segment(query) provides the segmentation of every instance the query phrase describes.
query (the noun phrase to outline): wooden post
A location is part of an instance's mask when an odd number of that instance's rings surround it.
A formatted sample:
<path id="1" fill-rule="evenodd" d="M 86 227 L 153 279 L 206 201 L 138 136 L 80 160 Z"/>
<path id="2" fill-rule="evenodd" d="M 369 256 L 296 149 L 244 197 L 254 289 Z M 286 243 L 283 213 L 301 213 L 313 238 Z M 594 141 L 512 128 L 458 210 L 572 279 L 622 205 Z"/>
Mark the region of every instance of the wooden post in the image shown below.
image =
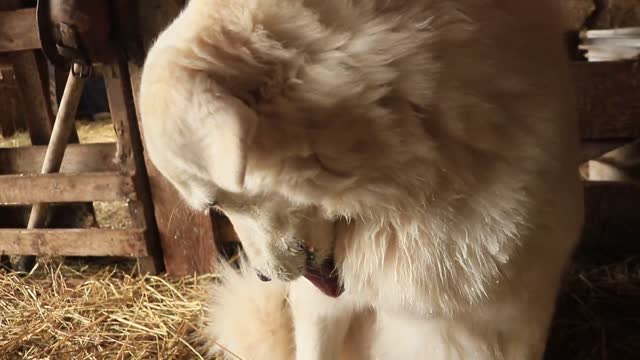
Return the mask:
<path id="1" fill-rule="evenodd" d="M 605 140 L 634 138 L 640 136 L 640 61 L 598 62 L 573 62 L 573 68 L 576 85 L 581 132 L 582 140 Z"/>
<path id="2" fill-rule="evenodd" d="M 59 171 L 67 144 L 72 130 L 74 127 L 76 114 L 85 81 L 82 77 L 73 74 L 74 70 L 81 72 L 81 66 L 74 65 L 74 69 L 70 71 L 60 107 L 52 131 L 51 137 L 45 155 L 41 172 L 43 174 L 47 174 Z M 43 226 L 47 215 L 48 203 L 36 203 L 32 206 L 27 229 L 35 229 Z M 35 256 L 21 256 L 16 263 L 16 268 L 18 271 L 29 272 L 35 263 Z"/>
<path id="3" fill-rule="evenodd" d="M 17 130 L 25 130 L 23 115 L 20 112 L 20 99 L 14 77 L 14 73 L 11 65 L 0 63 L 0 127 L 3 138 L 9 137 L 14 135 Z"/>
<path id="4" fill-rule="evenodd" d="M 208 214 L 193 211 L 186 205 L 172 185 L 168 182 L 145 156 L 151 192 L 153 199 L 156 220 L 163 250 L 165 267 L 168 274 L 179 275 L 208 272 L 212 271 L 217 254 L 214 232 L 214 225 Z M 140 33 L 146 50 L 157 35 L 179 12 L 185 2 L 181 0 L 138 0 Z M 132 61 L 129 65 L 130 74 L 134 97 L 136 104 L 142 68 L 139 63 Z"/>
<path id="5" fill-rule="evenodd" d="M 153 212 L 153 203 L 151 198 L 143 154 L 143 148 L 139 130 L 129 75 L 126 62 L 119 59 L 115 64 L 104 65 L 103 72 L 111 115 L 118 141 L 117 160 L 122 170 L 132 177 L 136 198 L 128 201 L 129 212 L 134 227 L 145 229 L 145 238 L 149 256 L 138 258 L 139 269 L 143 273 L 157 273 L 163 270 L 162 257 L 162 251 L 158 239 L 158 230 Z"/>
<path id="6" fill-rule="evenodd" d="M 19 111 L 23 114 L 32 145 L 47 145 L 53 128 L 54 117 L 48 89 L 47 61 L 42 53 L 34 49 L 39 47 L 34 9 L 20 9 L 23 4 L 21 0 L 0 0 L 0 11 L 4 11 L 4 19 L 10 19 L 14 23 L 20 23 L 22 30 L 15 32 L 10 32 L 8 37 L 1 38 L 0 48 L 4 53 L 8 50 L 23 50 L 6 53 L 5 57 L 13 68 L 19 96 L 23 100 Z M 56 207 L 54 211 L 62 213 L 69 212 L 82 213 L 83 223 L 95 223 L 93 203 L 85 203 L 80 207 L 75 204 L 65 204 Z M 78 143 L 79 141 L 75 127 L 72 127 L 68 139 L 68 143 Z M 17 46 L 17 49 L 9 48 L 11 46 Z M 3 25 L 8 26 L 8 20 Z M 73 217 L 73 213 L 66 215 Z M 51 226 L 57 226 L 54 222 Z"/>

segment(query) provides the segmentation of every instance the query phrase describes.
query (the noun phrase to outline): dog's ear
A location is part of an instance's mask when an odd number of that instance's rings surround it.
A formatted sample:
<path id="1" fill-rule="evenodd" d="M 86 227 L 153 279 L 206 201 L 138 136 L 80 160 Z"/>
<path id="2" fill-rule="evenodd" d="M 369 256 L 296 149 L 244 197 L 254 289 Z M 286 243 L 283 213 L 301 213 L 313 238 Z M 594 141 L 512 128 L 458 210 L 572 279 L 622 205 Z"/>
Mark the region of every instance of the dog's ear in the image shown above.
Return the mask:
<path id="1" fill-rule="evenodd" d="M 256 113 L 240 100 L 232 96 L 223 94 L 215 94 L 212 102 L 206 105 L 207 109 L 207 118 L 202 120 L 201 124 L 203 124 L 202 135 L 206 137 L 205 148 L 205 160 L 209 174 L 214 182 L 223 189 L 232 192 L 238 192 L 243 188 L 246 170 L 248 149 L 256 131 L 258 121 Z"/>

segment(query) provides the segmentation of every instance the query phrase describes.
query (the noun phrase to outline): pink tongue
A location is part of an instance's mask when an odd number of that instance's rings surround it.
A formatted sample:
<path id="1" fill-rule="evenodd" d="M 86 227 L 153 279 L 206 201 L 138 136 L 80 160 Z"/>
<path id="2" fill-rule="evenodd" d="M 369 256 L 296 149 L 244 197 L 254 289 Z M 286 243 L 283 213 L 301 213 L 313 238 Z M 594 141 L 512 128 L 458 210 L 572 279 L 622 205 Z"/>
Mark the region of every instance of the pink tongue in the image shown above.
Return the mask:
<path id="1" fill-rule="evenodd" d="M 304 276 L 320 290 L 328 296 L 336 298 L 341 295 L 344 290 L 342 286 L 339 285 L 338 280 L 338 276 L 333 259 L 331 258 L 326 261 L 318 268 L 309 268 Z"/>

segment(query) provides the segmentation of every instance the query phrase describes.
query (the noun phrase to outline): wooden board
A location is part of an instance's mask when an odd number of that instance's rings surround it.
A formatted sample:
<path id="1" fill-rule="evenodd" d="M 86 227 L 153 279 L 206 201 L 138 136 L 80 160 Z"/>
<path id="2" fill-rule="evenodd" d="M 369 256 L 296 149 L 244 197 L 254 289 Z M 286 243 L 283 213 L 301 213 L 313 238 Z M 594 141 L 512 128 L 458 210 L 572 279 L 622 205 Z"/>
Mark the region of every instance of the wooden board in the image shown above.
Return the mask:
<path id="1" fill-rule="evenodd" d="M 129 200 L 135 199 L 131 177 L 115 172 L 103 172 L 101 173 L 67 174 L 60 173 L 37 175 L 0 175 L 0 204 L 29 204 L 43 202 L 77 202 Z"/>
<path id="2" fill-rule="evenodd" d="M 605 62 L 599 63 L 577 62 L 573 63 L 577 92 L 578 108 L 582 139 L 599 140 L 640 137 L 640 62 L 626 61 L 623 62 Z"/>
<path id="3" fill-rule="evenodd" d="M 607 153 L 608 152 L 625 145 L 631 142 L 634 139 L 622 139 L 618 140 L 585 140 L 581 142 L 581 163 L 591 160 L 595 159 Z"/>
<path id="4" fill-rule="evenodd" d="M 213 270 L 217 253 L 215 242 L 214 224 L 208 214 L 194 211 L 185 204 L 173 186 L 163 177 L 146 156 L 144 156 L 154 205 L 155 217 L 163 250 L 165 267 L 168 274 L 175 275 L 184 275 L 196 273 L 205 273 Z M 145 49 L 147 49 L 160 31 L 176 16 L 184 4 L 182 0 L 144 0 L 139 2 L 140 26 Z M 130 61 L 129 68 L 134 97 L 137 97 L 142 69 L 136 61 Z"/>
<path id="5" fill-rule="evenodd" d="M 12 67 L 7 61 L 6 57 L 0 57 L 0 117 L 0 127 L 2 131 L 2 137 L 8 137 L 13 136 L 17 130 L 25 130 L 26 126 L 24 116 L 21 111 L 23 104 L 17 83 L 14 77 L 14 72 Z"/>
<path id="6" fill-rule="evenodd" d="M 119 166 L 115 163 L 116 149 L 116 143 L 93 143 L 91 144 L 69 144 L 66 148 L 60 171 L 62 173 L 100 172 L 117 171 Z M 0 148 L 0 174 L 38 174 L 41 170 L 44 157 L 46 150 L 46 146 L 27 146 L 15 148 Z"/>
<path id="7" fill-rule="evenodd" d="M 121 256 L 134 257 L 149 256 L 144 241 L 144 231 L 140 229 L 130 229 L 126 230 L 114 229 L 41 229 L 30 230 L 20 229 L 0 229 L 0 254 L 11 255 L 83 256 Z"/>
<path id="8" fill-rule="evenodd" d="M 52 130 L 54 119 L 53 114 L 48 103 L 48 90 L 45 94 L 42 84 L 42 80 L 39 73 L 37 60 L 35 54 L 31 52 L 21 52 L 10 55 L 14 68 L 16 81 L 18 85 L 22 99 L 24 99 L 24 107 L 21 109 L 24 113 L 32 144 L 37 145 L 43 145 L 47 144 Z"/>
<path id="9" fill-rule="evenodd" d="M 162 251 L 158 235 L 158 230 L 154 216 L 146 169 L 143 155 L 143 151 L 129 75 L 126 61 L 121 59 L 113 64 L 103 66 L 103 76 L 108 97 L 111 116 L 118 141 L 118 150 L 116 158 L 121 168 L 131 176 L 132 182 L 137 198 L 127 203 L 133 226 L 146 229 L 145 235 L 146 243 L 150 257 L 138 260 L 142 272 L 157 273 L 164 269 Z"/>
<path id="10" fill-rule="evenodd" d="M 37 29 L 36 16 L 36 12 L 35 8 L 29 8 L 20 10 L 6 11 L 0 11 L 0 53 L 39 49 L 41 46 Z"/>
<path id="11" fill-rule="evenodd" d="M 46 59 L 40 50 L 28 50 L 16 52 L 6 53 L 5 58 L 12 64 L 18 89 L 19 97 L 22 101 L 19 111 L 23 115 L 32 145 L 45 145 L 49 142 L 54 120 L 53 109 L 48 90 L 48 67 Z M 0 0 L 0 11 L 18 10 L 24 5 L 22 0 Z M 94 211 L 92 203 L 84 203 L 85 211 L 81 213 L 87 213 L 93 218 Z M 58 207 L 58 211 L 78 212 L 80 208 L 71 205 L 65 210 L 63 206 Z M 74 128 L 69 138 L 69 143 L 78 143 L 78 135 Z M 35 31 L 37 27 L 33 26 L 30 31 Z"/>

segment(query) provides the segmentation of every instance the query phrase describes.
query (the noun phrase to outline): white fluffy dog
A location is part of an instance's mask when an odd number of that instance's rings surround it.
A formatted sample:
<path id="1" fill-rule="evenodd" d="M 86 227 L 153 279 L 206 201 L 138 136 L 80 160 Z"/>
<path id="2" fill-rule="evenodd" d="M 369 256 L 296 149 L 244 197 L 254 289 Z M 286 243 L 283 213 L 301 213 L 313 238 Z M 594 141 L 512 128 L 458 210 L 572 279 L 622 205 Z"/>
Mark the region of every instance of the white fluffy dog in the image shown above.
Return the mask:
<path id="1" fill-rule="evenodd" d="M 549 0 L 191 0 L 176 20 L 161 34 L 149 53 L 143 73 L 140 100 L 143 130 L 149 158 L 194 208 L 216 207 L 230 218 L 242 242 L 248 261 L 239 272 L 223 268 L 224 279 L 214 288 L 206 333 L 214 343 L 245 359 L 541 359 L 562 271 L 577 241 L 582 221 L 582 192 L 577 169 L 577 135 L 572 88 L 560 29 Z"/>

